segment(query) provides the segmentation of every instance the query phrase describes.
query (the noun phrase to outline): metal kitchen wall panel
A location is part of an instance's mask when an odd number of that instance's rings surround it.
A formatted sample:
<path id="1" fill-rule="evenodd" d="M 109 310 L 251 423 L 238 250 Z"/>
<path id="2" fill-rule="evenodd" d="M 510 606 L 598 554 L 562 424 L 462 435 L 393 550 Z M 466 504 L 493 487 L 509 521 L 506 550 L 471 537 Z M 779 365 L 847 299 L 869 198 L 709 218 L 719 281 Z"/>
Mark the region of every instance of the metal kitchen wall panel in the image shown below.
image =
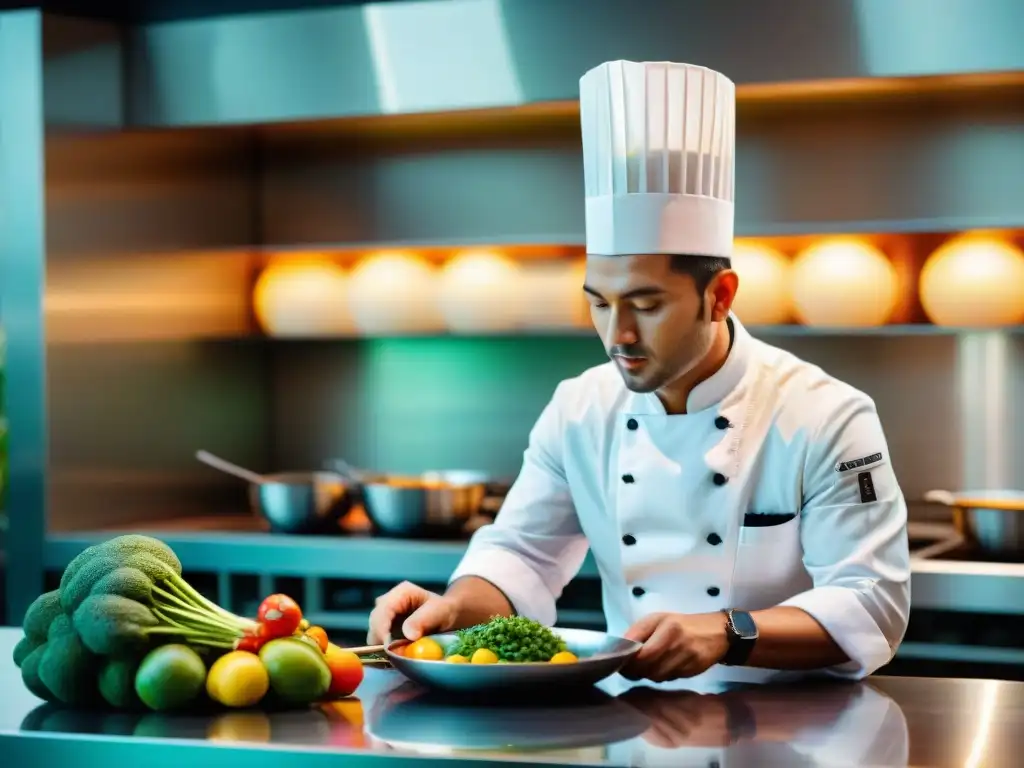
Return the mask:
<path id="1" fill-rule="evenodd" d="M 124 32 L 117 24 L 44 13 L 42 29 L 43 54 L 44 112 L 48 129 L 119 128 L 126 124 L 125 77 L 123 40 Z"/>
<path id="2" fill-rule="evenodd" d="M 271 393 L 265 345 L 239 339 L 251 330 L 250 292 L 258 258 L 246 247 L 259 240 L 253 146 L 245 137 L 226 132 L 186 131 L 143 133 L 50 134 L 46 142 L 46 232 L 48 240 L 46 310 L 50 464 L 48 478 L 50 531 L 246 509 L 245 485 L 202 466 L 193 456 L 202 447 L 260 470 L 269 469 Z"/>
<path id="3" fill-rule="evenodd" d="M 45 394 L 47 387 L 42 309 L 45 267 L 44 208 L 44 167 L 41 50 L 41 18 L 36 10 L 0 13 L 0 216 L 0 313 L 7 338 L 5 395 L 9 433 L 8 444 L 9 484 L 6 503 L 9 519 L 6 559 L 6 603 L 9 622 L 19 621 L 31 600 L 41 592 L 43 584 L 43 545 L 45 522 L 48 436 Z"/>
<path id="4" fill-rule="evenodd" d="M 1017 0 L 942 0 L 940 13 L 934 0 L 760 0 L 720 0 L 704 3 L 661 0 L 430 0 L 422 2 L 372 3 L 150 24 L 132 28 L 127 37 L 124 80 L 129 124 L 173 126 L 219 123 L 258 123 L 375 114 L 392 114 L 512 106 L 578 99 L 578 79 L 588 69 L 609 59 L 686 61 L 718 69 L 741 85 L 817 80 L 990 74 L 1024 70 L 1024 53 L 1018 34 L 1024 26 L 1024 6 Z"/>
<path id="5" fill-rule="evenodd" d="M 741 116 L 737 130 L 737 231 L 739 235 L 903 230 L 944 231 L 995 226 L 1024 226 L 1024 89 L 1018 99 L 963 97 L 920 103 L 855 104 L 769 111 Z M 570 123 L 553 125 L 546 135 L 516 130 L 479 132 L 466 128 L 442 141 L 416 134 L 374 142 L 350 135 L 342 124 L 304 129 L 268 130 L 262 149 L 262 216 L 265 241 L 272 244 L 494 241 L 583 242 L 583 174 L 578 126 Z"/>
<path id="6" fill-rule="evenodd" d="M 311 467 L 330 456 L 341 457 L 356 465 L 397 472 L 458 468 L 481 469 L 507 476 L 518 472 L 529 431 L 559 381 L 607 360 L 596 337 L 573 338 L 371 340 L 336 344 L 287 344 L 274 347 L 274 456 L 277 466 Z M 874 397 L 884 425 L 892 458 L 907 497 L 913 501 L 932 488 L 958 488 L 963 477 L 962 403 L 958 400 L 957 341 L 953 336 L 806 336 L 776 335 L 763 338 L 818 365 Z"/>

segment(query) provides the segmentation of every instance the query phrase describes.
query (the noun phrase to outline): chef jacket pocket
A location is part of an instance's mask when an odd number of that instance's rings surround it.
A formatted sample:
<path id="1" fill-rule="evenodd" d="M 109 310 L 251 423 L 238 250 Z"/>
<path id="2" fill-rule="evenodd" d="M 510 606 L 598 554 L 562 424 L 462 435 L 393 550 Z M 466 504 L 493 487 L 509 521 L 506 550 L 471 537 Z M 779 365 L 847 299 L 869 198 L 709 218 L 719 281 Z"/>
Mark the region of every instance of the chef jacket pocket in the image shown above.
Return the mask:
<path id="1" fill-rule="evenodd" d="M 796 513 L 770 514 L 764 515 L 744 515 L 744 524 L 740 529 L 737 556 L 734 572 L 734 601 L 748 610 L 756 610 L 772 606 L 801 590 L 796 587 L 804 578 L 800 532 L 800 515 Z"/>
<path id="2" fill-rule="evenodd" d="M 748 513 L 744 516 L 743 527 L 770 527 L 787 523 L 796 517 L 796 513 L 780 513 L 768 514 Z"/>
<path id="3" fill-rule="evenodd" d="M 798 540 L 799 532 L 799 515 L 795 513 L 748 513 L 744 516 L 739 538 L 741 546 L 780 543 L 789 539 Z"/>

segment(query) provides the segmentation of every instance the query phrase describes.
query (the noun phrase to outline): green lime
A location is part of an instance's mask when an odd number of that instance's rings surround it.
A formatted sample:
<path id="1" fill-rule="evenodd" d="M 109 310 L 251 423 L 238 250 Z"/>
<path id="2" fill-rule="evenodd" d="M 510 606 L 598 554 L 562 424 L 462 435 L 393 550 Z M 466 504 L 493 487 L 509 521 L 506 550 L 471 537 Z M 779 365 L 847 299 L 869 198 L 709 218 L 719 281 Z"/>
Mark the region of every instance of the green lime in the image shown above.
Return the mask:
<path id="1" fill-rule="evenodd" d="M 328 693 L 332 678 L 330 669 L 319 649 L 299 639 L 281 638 L 266 643 L 260 650 L 260 658 L 269 673 L 271 690 L 282 703 L 292 705 L 309 704 L 321 699 Z"/>
<path id="2" fill-rule="evenodd" d="M 142 660 L 135 677 L 135 690 L 141 701 L 152 710 L 161 711 L 184 708 L 195 701 L 204 687 L 206 678 L 206 668 L 200 656 L 187 645 L 171 644 L 154 649 Z"/>
<path id="3" fill-rule="evenodd" d="M 121 709 L 133 709 L 138 707 L 139 701 L 135 688 L 135 683 L 138 665 L 132 658 L 120 659 L 108 659 L 100 670 L 98 678 L 98 688 L 103 699 L 114 708 Z"/>

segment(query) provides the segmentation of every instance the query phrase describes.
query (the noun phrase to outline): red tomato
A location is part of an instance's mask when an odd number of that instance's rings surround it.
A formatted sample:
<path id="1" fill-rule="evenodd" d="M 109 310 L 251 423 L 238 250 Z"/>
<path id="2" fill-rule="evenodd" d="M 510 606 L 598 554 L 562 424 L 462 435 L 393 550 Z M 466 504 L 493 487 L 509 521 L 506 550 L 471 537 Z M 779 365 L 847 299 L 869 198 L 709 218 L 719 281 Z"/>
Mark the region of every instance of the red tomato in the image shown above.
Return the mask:
<path id="1" fill-rule="evenodd" d="M 265 630 L 267 636 L 273 638 L 286 637 L 292 635 L 299 626 L 303 618 L 301 610 L 296 602 L 286 595 L 278 594 L 266 598 L 260 606 L 257 617 L 259 622 Z"/>
<path id="2" fill-rule="evenodd" d="M 243 651 L 255 654 L 258 654 L 260 649 L 266 640 L 258 634 L 247 634 L 235 642 L 235 650 Z"/>
<path id="3" fill-rule="evenodd" d="M 355 653 L 340 648 L 333 644 L 329 644 L 325 656 L 325 660 L 331 672 L 331 683 L 328 695 L 335 697 L 343 697 L 351 695 L 360 685 L 364 677 L 364 670 L 361 660 Z"/>

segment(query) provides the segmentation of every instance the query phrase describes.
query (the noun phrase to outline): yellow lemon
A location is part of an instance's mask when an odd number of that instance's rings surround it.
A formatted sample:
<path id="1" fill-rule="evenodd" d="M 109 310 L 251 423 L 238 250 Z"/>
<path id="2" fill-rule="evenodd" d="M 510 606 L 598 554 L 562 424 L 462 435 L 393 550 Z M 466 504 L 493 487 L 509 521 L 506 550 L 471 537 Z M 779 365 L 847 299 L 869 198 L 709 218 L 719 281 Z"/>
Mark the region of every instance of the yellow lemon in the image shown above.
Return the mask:
<path id="1" fill-rule="evenodd" d="M 579 658 L 569 651 L 561 651 L 552 656 L 549 662 L 555 664 L 569 664 L 577 662 Z"/>
<path id="2" fill-rule="evenodd" d="M 224 655 L 211 666 L 207 678 L 207 692 L 212 699 L 228 707 L 237 708 L 245 708 L 254 706 L 260 702 L 269 690 L 269 674 L 258 656 L 244 651 L 234 651 Z"/>
<path id="3" fill-rule="evenodd" d="M 464 664 L 470 662 L 465 656 L 458 654 L 454 654 L 446 658 L 449 663 Z"/>
<path id="4" fill-rule="evenodd" d="M 435 640 L 428 637 L 424 637 L 414 642 L 406 648 L 405 656 L 410 659 L 434 661 L 442 660 L 444 655 L 442 646 Z"/>
<path id="5" fill-rule="evenodd" d="M 478 648 L 473 654 L 471 658 L 471 663 L 476 664 L 490 664 L 497 663 L 499 660 L 496 654 L 492 651 L 486 648 Z"/>

